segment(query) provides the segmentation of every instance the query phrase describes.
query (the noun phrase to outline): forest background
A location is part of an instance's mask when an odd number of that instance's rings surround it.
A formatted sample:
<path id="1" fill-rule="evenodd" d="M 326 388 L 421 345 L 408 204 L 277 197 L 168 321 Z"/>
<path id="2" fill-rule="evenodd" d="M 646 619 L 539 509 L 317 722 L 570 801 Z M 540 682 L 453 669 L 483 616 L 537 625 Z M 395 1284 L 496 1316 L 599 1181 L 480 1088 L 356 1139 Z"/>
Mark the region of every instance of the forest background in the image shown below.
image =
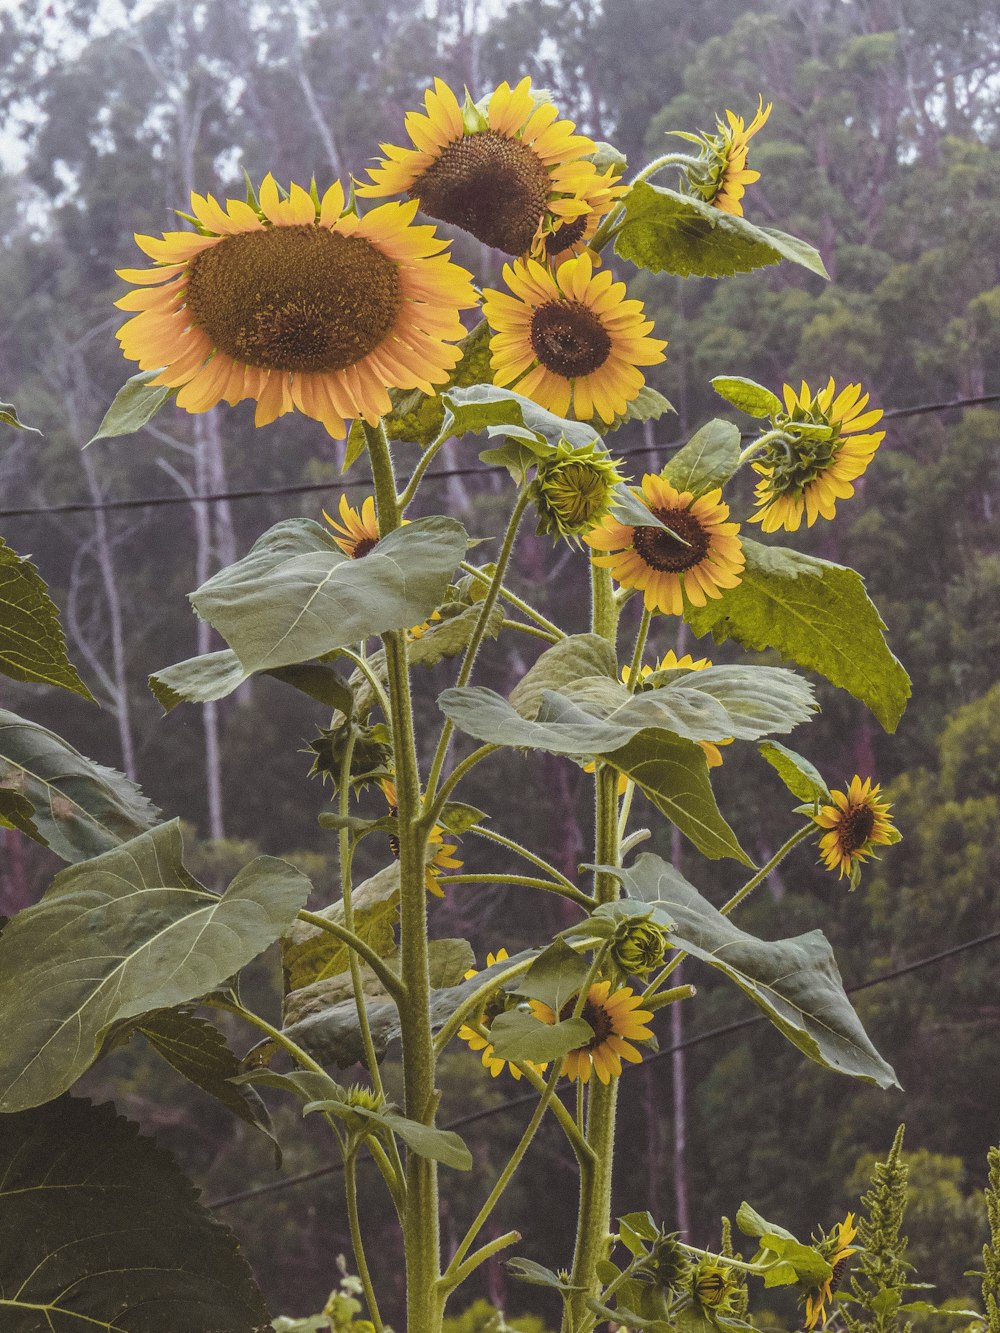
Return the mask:
<path id="1" fill-rule="evenodd" d="M 760 94 L 776 108 L 751 153 L 762 178 L 745 200 L 750 219 L 779 225 L 817 245 L 834 280 L 828 285 L 792 265 L 716 283 L 623 272 L 669 342 L 667 363 L 648 376 L 677 414 L 618 432 L 613 447 L 659 458 L 721 408 L 707 381 L 714 374 L 750 376 L 777 390 L 783 380 L 861 379 L 887 410 L 1000 394 L 1000 15 L 988 0 L 714 0 L 520 0 L 478 8 L 464 0 L 204 0 L 55 0 L 0 12 L 0 392 L 43 437 L 5 430 L 0 449 L 0 520 L 6 540 L 35 559 L 63 611 L 71 649 L 102 709 L 57 690 L 32 692 L 27 711 L 87 753 L 126 772 L 192 829 L 190 869 L 216 888 L 257 849 L 295 860 L 334 895 L 336 846 L 315 820 L 330 794 L 309 773 L 322 712 L 299 694 L 258 678 L 225 702 L 162 715 L 145 678 L 169 663 L 222 645 L 192 614 L 185 593 L 238 557 L 267 525 L 365 492 L 364 476 L 340 478 L 343 446 L 297 415 L 257 432 L 247 407 L 191 416 L 168 407 L 139 436 L 82 447 L 130 370 L 116 350 L 115 267 L 135 262 L 131 234 L 166 229 L 192 189 L 234 196 L 271 169 L 280 181 L 359 176 L 436 74 L 476 95 L 527 72 L 587 134 L 614 141 L 635 168 L 667 147 L 669 129 L 710 129 L 725 107 L 750 116 Z M 835 786 L 857 771 L 888 784 L 903 840 L 850 896 L 801 849 L 748 908 L 747 928 L 768 936 L 780 901 L 782 935 L 821 926 L 833 942 L 849 988 L 959 944 L 1000 934 L 1000 558 L 997 547 L 999 410 L 989 405 L 898 417 L 842 521 L 807 536 L 806 550 L 859 568 L 914 681 L 914 698 L 895 736 L 879 735 L 861 705 L 819 683 L 823 714 L 809 727 L 808 756 Z M 617 1211 L 647 1207 L 703 1245 L 743 1198 L 800 1234 L 840 1217 L 864 1187 L 865 1155 L 885 1151 L 902 1119 L 911 1153 L 911 1256 L 942 1298 L 973 1293 L 963 1276 L 981 1244 L 985 1149 L 1000 1138 L 1000 938 L 987 939 L 955 957 L 858 992 L 855 1003 L 874 1042 L 895 1065 L 905 1092 L 883 1093 L 808 1064 L 765 1023 L 669 1049 L 749 1017 L 743 998 L 691 969 L 702 996 L 695 1030 L 683 1030 L 680 1005 L 661 1055 L 626 1074 L 623 1096 L 620 1154 Z M 117 1104 L 172 1149 L 214 1202 L 321 1166 L 318 1140 L 277 1111 L 286 1160 L 278 1176 L 268 1144 L 135 1045 L 103 1060 L 80 1090 Z M 350 1248 L 338 1179 L 323 1177 L 223 1204 L 273 1308 L 305 1315 L 325 1300 L 330 1256 Z M 583 854 L 589 812 L 583 778 L 567 760 L 534 754 L 489 791 L 489 806 L 570 874 Z M 544 1132 L 494 1224 L 518 1217 L 535 1258 L 555 1264 L 575 1208 L 574 1175 L 556 1135 Z M 479 1120 L 462 1128 L 479 1164 L 504 1162 L 529 1112 L 503 1106 L 518 1090 L 459 1052 L 444 1069 Z M 435 934 L 470 937 L 479 949 L 521 946 L 522 889 L 485 893 L 455 886 L 435 915 Z M 439 455 L 436 499 L 478 536 L 497 535 L 501 476 L 484 468 L 470 440 Z M 720 798 L 746 847 L 764 862 L 779 783 L 747 746 L 717 773 Z M 567 552 L 539 590 L 547 537 L 522 537 L 512 583 L 534 587 L 537 605 L 587 608 L 586 561 Z M 37 900 L 58 865 L 43 849 L 0 831 L 0 914 Z M 494 1263 L 482 1269 L 481 1294 L 513 1311 L 550 1308 Z M 490 684 L 505 691 L 527 668 L 520 646 L 501 639 Z M 458 233 L 454 255 L 496 279 L 502 260 Z M 366 1226 L 385 1236 L 381 1263 L 396 1266 L 389 1213 L 372 1197 Z M 676 642 L 664 617 L 655 646 L 727 659 L 709 643 Z M 257 970 L 260 996 L 278 1006 L 276 962 Z M 428 712 L 439 684 L 429 672 L 417 707 Z M 443 1229 L 458 1228 L 459 1204 L 446 1198 Z M 24 691 L 6 682 L 4 706 L 16 708 Z M 365 842 L 373 871 L 386 850 Z"/>

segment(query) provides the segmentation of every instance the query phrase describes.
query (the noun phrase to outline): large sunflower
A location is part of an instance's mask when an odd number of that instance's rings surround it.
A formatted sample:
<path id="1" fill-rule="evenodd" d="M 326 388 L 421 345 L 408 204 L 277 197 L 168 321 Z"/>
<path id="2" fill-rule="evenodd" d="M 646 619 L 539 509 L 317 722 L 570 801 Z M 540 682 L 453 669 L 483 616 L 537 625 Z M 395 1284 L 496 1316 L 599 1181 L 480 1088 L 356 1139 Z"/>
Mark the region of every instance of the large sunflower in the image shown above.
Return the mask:
<path id="1" fill-rule="evenodd" d="M 495 1079 L 507 1065 L 507 1061 L 495 1055 L 493 1044 L 470 1025 L 464 1024 L 459 1028 L 458 1037 L 467 1042 L 471 1050 L 481 1053 L 482 1064 Z M 477 1016 L 477 1025 L 488 1030 L 493 1020 L 507 1009 L 507 1000 L 503 991 L 497 991 Z M 495 963 L 507 960 L 509 956 L 505 947 L 487 954 L 487 968 L 492 967 Z M 538 1074 L 544 1073 L 549 1066 L 530 1061 L 523 1061 Z M 516 1081 L 521 1078 L 521 1071 L 513 1062 L 510 1066 L 510 1072 Z M 478 969 L 473 968 L 466 971 L 463 977 L 467 980 L 479 975 Z"/>
<path id="2" fill-rule="evenodd" d="M 586 252 L 561 263 L 554 274 L 532 259 L 504 266 L 503 277 L 513 295 L 494 290 L 484 290 L 483 314 L 495 333 L 491 340 L 491 360 L 496 384 L 509 386 L 562 417 L 572 411 L 579 421 L 601 417 L 606 424 L 623 414 L 646 382 L 638 367 L 662 363 L 666 342 L 648 336 L 654 324 L 645 318 L 642 301 L 626 299 L 625 283 L 615 282 L 609 271 L 595 272 L 592 257 Z"/>
<path id="3" fill-rule="evenodd" d="M 690 191 L 713 206 L 734 216 L 743 216 L 742 199 L 746 186 L 758 180 L 760 172 L 746 169 L 749 141 L 766 123 L 772 108 L 771 102 L 765 108 L 761 97 L 757 112 L 748 127 L 743 118 L 729 110 L 725 112 L 726 122 L 716 119 L 716 134 L 680 135 L 699 145 L 701 153 L 697 166 L 689 167 L 686 174 Z"/>
<path id="4" fill-rule="evenodd" d="M 848 1213 L 843 1222 L 837 1224 L 833 1232 L 818 1246 L 834 1272 L 817 1287 L 810 1289 L 805 1295 L 805 1330 L 812 1330 L 825 1321 L 826 1307 L 830 1302 L 842 1278 L 850 1257 L 857 1252 L 857 1247 L 850 1245 L 857 1235 L 854 1214 Z"/>
<path id="5" fill-rule="evenodd" d="M 760 523 L 763 531 L 798 530 L 804 515 L 808 526 L 813 526 L 819 516 L 833 520 L 837 500 L 849 498 L 855 493 L 851 483 L 864 473 L 886 433 L 869 431 L 882 417 L 882 409 L 866 410 L 869 401 L 860 384 L 850 384 L 837 395 L 833 378 L 815 395 L 803 380 L 799 394 L 787 383 L 783 389 L 786 411 L 771 419 L 775 428 L 785 431 L 786 442 L 779 441 L 768 447 L 766 455 L 752 465 L 761 477 L 755 488 L 756 513 L 748 521 Z M 812 438 L 814 427 L 828 428 L 827 438 Z"/>
<path id="6" fill-rule="evenodd" d="M 137 245 L 156 262 L 151 269 L 119 269 L 119 276 L 138 286 L 116 304 L 137 314 L 117 331 L 124 355 L 145 370 L 161 370 L 152 383 L 178 388 L 177 404 L 190 412 L 204 412 L 221 401 L 257 400 L 256 423 L 260 427 L 295 408 L 321 422 L 335 439 L 344 437 L 350 419 L 360 417 L 373 424 L 390 409 L 388 387 L 433 392 L 433 385 L 445 382 L 461 355 L 453 344 L 465 335 L 458 312 L 477 303 L 468 272 L 452 263 L 432 226 L 412 226 L 417 204 L 388 203 L 361 217 L 344 210 L 344 191 L 337 182 L 321 198 L 293 184 L 284 200 L 270 174 L 259 188 L 259 207 L 234 199 L 222 206 L 211 196 L 192 195 L 192 211 L 199 230 L 168 232 L 160 238 L 136 235 Z"/>
<path id="7" fill-rule="evenodd" d="M 652 1012 L 641 1009 L 642 997 L 634 994 L 631 987 L 623 987 L 611 992 L 611 981 L 605 980 L 591 985 L 580 1016 L 594 1029 L 594 1036 L 587 1044 L 570 1052 L 564 1057 L 563 1074 L 586 1085 L 593 1071 L 603 1084 L 622 1074 L 622 1059 L 636 1064 L 642 1061 L 641 1052 L 626 1039 L 641 1040 L 654 1036 L 651 1030 L 643 1025 L 653 1017 Z M 543 1021 L 552 1024 L 557 1020 L 552 1009 L 540 1001 L 531 1000 L 532 1011 Z M 560 1020 L 570 1017 L 575 1009 L 576 998 L 567 1003 L 560 1015 Z"/>
<path id="8" fill-rule="evenodd" d="M 539 247 L 546 232 L 588 216 L 596 202 L 598 170 L 587 156 L 597 151 L 593 140 L 575 133 L 574 123 L 559 119 L 556 107 L 532 96 L 530 78 L 525 78 L 513 89 L 504 81 L 479 106 L 460 105 L 454 92 L 439 78 L 424 96 L 426 114 L 411 111 L 404 120 L 413 148 L 382 144 L 383 162 L 368 171 L 373 183 L 358 186 L 359 195 L 384 196 L 406 192 L 428 215 L 463 228 L 488 245 L 515 256 Z"/>
<path id="9" fill-rule="evenodd" d="M 832 804 L 823 806 L 812 818 L 820 828 L 826 830 L 819 842 L 821 859 L 828 870 L 839 870 L 838 878 L 849 875 L 855 884 L 861 862 L 875 855 L 875 847 L 897 842 L 900 836 L 889 814 L 890 804 L 879 798 L 880 784 L 872 785 L 871 779 L 862 780 L 858 774 L 852 778 L 847 792 L 831 790 Z"/>
<path id="10" fill-rule="evenodd" d="M 607 568 L 620 585 L 643 590 L 645 609 L 681 616 L 685 603 L 704 607 L 708 598 L 721 598 L 723 590 L 740 584 L 745 558 L 738 536 L 739 524 L 727 522 L 730 507 L 721 501 L 721 488 L 696 498 L 689 492 L 679 493 L 666 479 L 654 473 L 643 477 L 641 499 L 651 511 L 671 532 L 652 526 L 630 527 L 608 514 L 584 539 L 593 549 L 610 553 L 591 557 L 595 565 Z"/>

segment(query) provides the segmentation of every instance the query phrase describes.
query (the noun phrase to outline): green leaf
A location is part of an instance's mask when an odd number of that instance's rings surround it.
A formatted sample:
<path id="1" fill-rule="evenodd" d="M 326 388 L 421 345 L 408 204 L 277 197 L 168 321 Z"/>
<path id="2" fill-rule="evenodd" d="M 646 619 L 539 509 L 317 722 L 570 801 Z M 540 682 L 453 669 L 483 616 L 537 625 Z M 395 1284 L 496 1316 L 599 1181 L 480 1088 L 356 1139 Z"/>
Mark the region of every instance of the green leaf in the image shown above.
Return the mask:
<path id="1" fill-rule="evenodd" d="M 758 748 L 763 757 L 775 769 L 789 791 L 803 801 L 827 801 L 831 799 L 829 791 L 821 775 L 812 763 L 796 752 L 775 741 L 760 742 Z"/>
<path id="2" fill-rule="evenodd" d="M 30 803 L 34 813 L 34 824 L 42 839 L 63 860 L 74 862 L 103 853 L 154 825 L 160 813 L 125 776 L 84 757 L 60 737 L 42 727 L 5 710 L 0 710 L 0 790 L 8 791 Z M 27 825 L 17 825 L 30 836 L 35 836 Z M 13 804 L 23 811 L 20 801 Z M 10 797 L 4 797 L 11 810 Z"/>
<path id="3" fill-rule="evenodd" d="M 141 1333 L 183 1329 L 185 1333 L 252 1333 L 270 1324 L 266 1308 L 233 1236 L 199 1204 L 197 1190 L 165 1152 L 107 1104 L 95 1107 L 85 1100 L 66 1097 L 43 1108 L 5 1117 L 0 1142 L 0 1281 L 4 1333 L 39 1333 L 43 1329 L 71 1333 Z"/>
<path id="4" fill-rule="evenodd" d="M 753 863 L 719 810 L 709 779 L 705 754 L 696 743 L 662 730 L 647 729 L 640 732 L 622 748 L 603 755 L 604 760 L 635 782 L 643 793 L 695 846 L 702 854 L 711 859 L 732 858 L 751 868 Z"/>
<path id="5" fill-rule="evenodd" d="M 282 942 L 282 960 L 285 976 L 286 993 L 298 991 L 314 982 L 324 980 L 347 971 L 349 967 L 349 948 L 331 934 L 307 922 L 295 921 Z M 400 889 L 400 864 L 394 861 L 353 889 L 352 898 L 355 933 L 383 958 L 395 951 L 395 925 L 397 920 Z M 344 903 L 340 900 L 316 913 L 340 925 L 345 925 Z"/>
<path id="6" fill-rule="evenodd" d="M 885 1087 L 898 1086 L 894 1072 L 872 1045 L 848 999 L 830 945 L 820 930 L 773 942 L 756 939 L 722 916 L 674 867 L 647 852 L 639 856 L 632 867 L 622 870 L 603 868 L 620 879 L 628 896 L 643 902 L 662 902 L 677 924 L 670 937 L 676 945 L 722 972 L 758 1005 L 781 1032 L 807 1056 L 827 1068 Z"/>
<path id="7" fill-rule="evenodd" d="M 356 1117 L 397 1134 L 413 1152 L 420 1156 L 459 1170 L 470 1170 L 474 1162 L 469 1149 L 457 1133 L 422 1124 L 385 1108 L 373 1109 L 350 1105 L 341 1097 L 331 1100 L 317 1100 L 308 1102 L 303 1109 L 303 1116 L 318 1112 L 333 1114 L 345 1120 Z"/>
<path id="8" fill-rule="evenodd" d="M 711 632 L 718 643 L 731 638 L 755 652 L 773 647 L 786 658 L 816 671 L 866 704 L 887 731 L 895 731 L 910 694 L 910 678 L 888 647 L 884 635 L 885 625 L 866 592 L 863 579 L 854 570 L 787 548 L 766 546 L 744 538 L 746 561 L 742 582 L 702 608 L 688 608 L 684 615 L 698 636 Z"/>
<path id="9" fill-rule="evenodd" d="M 151 385 L 151 381 L 160 374 L 158 369 L 135 374 L 119 390 L 96 432 L 87 443 L 92 444 L 101 439 L 130 435 L 140 430 L 162 407 L 166 401 L 175 391 L 168 387 Z"/>
<path id="10" fill-rule="evenodd" d="M 190 596 L 197 612 L 223 635 L 248 672 L 299 664 L 388 631 L 408 628 L 426 619 L 444 597 L 451 576 L 464 554 L 469 539 L 462 525 L 448 517 L 421 518 L 387 535 L 362 559 L 347 558 L 319 523 L 302 519 L 284 521 L 262 536 L 242 560 L 218 573 Z"/>
<path id="11" fill-rule="evenodd" d="M 555 447 L 562 438 L 578 447 L 601 440 L 593 426 L 559 417 L 524 396 L 491 384 L 477 384 L 472 387 L 445 392 L 442 396 L 446 409 L 443 429 L 453 436 L 484 433 L 490 436 L 511 436 L 526 442 Z"/>
<path id="12" fill-rule="evenodd" d="M 509 702 L 523 718 L 534 719 L 543 705 L 545 691 L 557 691 L 568 685 L 594 677 L 617 680 L 618 674 L 617 658 L 613 648 L 604 637 L 593 634 L 579 634 L 566 637 L 544 651 L 510 693 Z"/>
<path id="13" fill-rule="evenodd" d="M 614 489 L 610 512 L 621 523 L 634 527 L 656 527 L 671 534 L 679 541 L 684 541 L 677 534 L 658 518 L 642 500 L 636 490 L 624 483 L 619 483 Z"/>
<path id="14" fill-rule="evenodd" d="M 625 214 L 614 248 L 619 255 L 652 272 L 667 272 L 686 277 L 721 277 L 751 271 L 789 259 L 824 278 L 829 277 L 820 254 L 813 246 L 776 229 L 762 227 L 677 191 L 638 181 L 624 200 Z"/>
<path id="15" fill-rule="evenodd" d="M 15 406 L 10 403 L 0 402 L 0 423 L 21 430 L 42 435 L 41 431 L 36 428 L 29 426 L 19 420 Z"/>
<path id="16" fill-rule="evenodd" d="M 556 939 L 533 962 L 516 987 L 514 993 L 542 1001 L 558 1016 L 566 1004 L 578 994 L 590 971 L 589 962 L 562 940 Z"/>
<path id="17" fill-rule="evenodd" d="M 746 1235 L 758 1238 L 760 1246 L 753 1262 L 774 1264 L 764 1276 L 765 1288 L 800 1283 L 816 1287 L 830 1277 L 833 1271 L 829 1263 L 814 1247 L 801 1243 L 787 1230 L 762 1218 L 745 1200 L 737 1212 L 737 1224 Z"/>
<path id="18" fill-rule="evenodd" d="M 191 658 L 151 674 L 148 678 L 149 688 L 166 713 L 182 702 L 204 703 L 227 697 L 254 674 L 246 669 L 231 648 Z M 317 663 L 274 668 L 265 673 L 295 688 L 328 707 L 350 713 L 352 705 L 352 692 L 332 667 Z"/>
<path id="19" fill-rule="evenodd" d="M 664 395 L 648 385 L 644 385 L 635 398 L 629 401 L 623 414 L 616 415 L 610 424 L 599 417 L 592 418 L 591 424 L 600 434 L 605 435 L 632 421 L 644 422 L 658 419 L 667 413 L 675 413 L 676 409 Z"/>
<path id="20" fill-rule="evenodd" d="M 720 419 L 713 419 L 699 429 L 688 443 L 676 453 L 663 470 L 664 478 L 681 493 L 691 491 L 696 497 L 706 492 L 723 486 L 736 472 L 739 461 L 741 436 L 737 426 Z"/>
<path id="21" fill-rule="evenodd" d="M 56 607 L 48 595 L 47 587 L 34 565 L 11 548 L 0 537 L 0 672 L 16 681 L 54 685 L 72 691 L 93 702 L 93 696 L 69 661 Z"/>
<path id="22" fill-rule="evenodd" d="M 635 1256 L 645 1253 L 645 1246 L 642 1242 L 651 1243 L 659 1238 L 660 1231 L 651 1214 L 647 1211 L 629 1213 L 619 1218 L 619 1228 L 622 1240 Z"/>
<path id="23" fill-rule="evenodd" d="M 757 419 L 770 417 L 784 410 L 782 401 L 771 391 L 752 380 L 743 377 L 717 376 L 710 381 L 716 393 L 741 411 Z"/>
<path id="24" fill-rule="evenodd" d="M 514 1256 L 506 1261 L 506 1267 L 515 1278 L 528 1284 L 543 1286 L 566 1293 L 582 1289 L 572 1285 L 548 1268 L 529 1259 Z"/>
<path id="25" fill-rule="evenodd" d="M 18 792 L 5 787 L 0 787 L 0 826 L 17 830 L 44 846 L 48 846 L 48 842 L 38 828 L 34 820 L 34 807 L 32 802 Z"/>
<path id="26" fill-rule="evenodd" d="M 570 1018 L 550 1024 L 519 1008 L 499 1014 L 490 1025 L 490 1038 L 496 1057 L 507 1060 L 549 1063 L 594 1040 L 594 1030 L 583 1018 Z"/>
<path id="27" fill-rule="evenodd" d="M 438 818 L 441 825 L 450 832 L 457 835 L 461 835 L 482 822 L 489 820 L 490 816 L 473 806 L 459 802 L 447 802 L 443 808 Z"/>
<path id="28" fill-rule="evenodd" d="M 241 870 L 221 897 L 203 888 L 182 865 L 182 837 L 176 821 L 163 825 L 89 861 L 61 871 L 39 903 L 19 911 L 0 936 L 0 1012 L 5 1038 L 0 1054 L 0 1111 L 16 1111 L 51 1100 L 69 1087 L 92 1064 L 113 1024 L 190 1002 L 218 988 L 278 938 L 305 903 L 311 887 L 308 878 L 285 861 L 260 856 Z"/>

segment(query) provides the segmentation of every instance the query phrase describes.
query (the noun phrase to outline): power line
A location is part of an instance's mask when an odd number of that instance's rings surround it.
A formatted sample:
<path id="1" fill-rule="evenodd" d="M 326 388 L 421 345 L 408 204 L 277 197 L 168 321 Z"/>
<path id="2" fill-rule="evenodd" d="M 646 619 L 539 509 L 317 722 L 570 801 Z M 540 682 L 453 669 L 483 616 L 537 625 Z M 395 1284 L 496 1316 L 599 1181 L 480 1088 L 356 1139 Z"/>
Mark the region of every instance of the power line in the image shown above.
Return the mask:
<path id="1" fill-rule="evenodd" d="M 1000 929 L 917 960 L 845 988 L 846 992 L 850 994 L 895 981 L 910 974 L 1000 939 Z M 770 1022 L 766 1015 L 754 1015 L 747 1018 L 716 1027 L 690 1037 L 650 1056 L 640 1065 L 626 1066 L 622 1076 L 678 1052 L 739 1031 Z M 206 1205 L 209 1209 L 218 1210 L 269 1193 L 289 1188 L 341 1171 L 343 1163 L 333 1163 L 292 1177 L 262 1185 L 212 1201 Z M 441 1128 L 454 1131 L 503 1112 L 535 1103 L 538 1094 L 532 1092 L 462 1116 Z"/>
<path id="2" fill-rule="evenodd" d="M 43 515 L 47 516 L 90 512 L 123 510 L 203 503 L 217 503 L 332 491 L 337 482 L 297 484 L 272 488 L 253 488 L 191 495 L 173 494 L 96 502 L 81 502 L 50 506 L 36 506 L 0 510 L 0 519 Z M 883 421 L 1000 402 L 1000 393 L 918 405 L 908 408 L 890 410 L 883 414 Z M 460 477 L 493 475 L 504 470 L 500 464 L 428 471 L 423 478 L 424 482 Z M 639 456 L 680 449 L 682 442 L 664 445 L 640 446 L 614 452 L 621 457 Z M 743 432 L 743 438 L 753 438 L 753 433 Z"/>

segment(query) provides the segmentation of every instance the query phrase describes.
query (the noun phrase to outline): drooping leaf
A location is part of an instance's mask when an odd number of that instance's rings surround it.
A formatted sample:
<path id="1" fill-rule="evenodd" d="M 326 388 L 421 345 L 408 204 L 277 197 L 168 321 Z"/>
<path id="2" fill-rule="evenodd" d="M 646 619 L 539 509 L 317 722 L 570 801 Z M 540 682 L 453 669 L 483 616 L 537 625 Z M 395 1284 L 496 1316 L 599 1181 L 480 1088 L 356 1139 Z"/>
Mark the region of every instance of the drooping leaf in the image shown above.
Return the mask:
<path id="1" fill-rule="evenodd" d="M 0 673 L 17 681 L 53 685 L 75 692 L 91 702 L 93 697 L 69 660 L 57 610 L 48 594 L 46 585 L 34 565 L 11 548 L 0 537 Z"/>
<path id="2" fill-rule="evenodd" d="M 4 402 L 0 402 L 0 424 L 41 435 L 41 431 L 20 421 L 14 404 Z"/>
<path id="3" fill-rule="evenodd" d="M 689 607 L 684 615 L 698 636 L 711 632 L 719 643 L 731 638 L 756 652 L 773 647 L 787 659 L 816 671 L 866 704 L 888 732 L 895 731 L 910 694 L 909 676 L 889 648 L 884 636 L 885 625 L 866 592 L 862 577 L 851 569 L 787 548 L 768 546 L 744 538 L 746 561 L 742 582 L 702 608 Z"/>
<path id="4" fill-rule="evenodd" d="M 117 393 L 95 433 L 87 443 L 92 444 L 98 440 L 129 435 L 139 431 L 160 410 L 166 401 L 176 391 L 168 387 L 151 385 L 151 381 L 159 375 L 159 369 L 138 373 L 130 378 Z"/>
<path id="5" fill-rule="evenodd" d="M 490 384 L 477 384 L 471 387 L 446 392 L 442 397 L 446 408 L 443 429 L 456 436 L 484 433 L 492 437 L 506 436 L 553 447 L 563 439 L 578 447 L 600 440 L 592 425 L 560 418 L 519 393 Z"/>
<path id="6" fill-rule="evenodd" d="M 199 1204 L 197 1192 L 169 1155 L 106 1104 L 95 1107 L 85 1100 L 64 1097 L 47 1106 L 3 1117 L 0 1145 L 0 1296 L 4 1333 L 180 1333 L 257 1333 L 269 1325 L 267 1310 L 233 1236 Z"/>
<path id="7" fill-rule="evenodd" d="M 398 1135 L 411 1150 L 418 1155 L 458 1170 L 471 1170 L 473 1163 L 471 1152 L 457 1133 L 422 1124 L 388 1109 L 381 1108 L 374 1110 L 364 1107 L 350 1106 L 339 1100 L 321 1100 L 305 1104 L 303 1115 L 324 1112 L 344 1118 L 357 1116 L 375 1126 L 381 1127 Z"/>
<path id="8" fill-rule="evenodd" d="M 295 921 L 281 943 L 286 992 L 292 992 L 347 971 L 349 967 L 349 947 L 321 928 L 304 921 Z M 383 958 L 396 950 L 394 928 L 397 920 L 400 889 L 400 868 L 398 862 L 393 862 L 353 889 L 352 898 L 354 932 Z M 341 926 L 345 924 L 344 903 L 340 899 L 316 913 Z"/>
<path id="9" fill-rule="evenodd" d="M 281 936 L 304 904 L 311 888 L 308 878 L 285 861 L 260 856 L 241 870 L 221 897 L 203 888 L 183 867 L 180 827 L 174 820 L 93 859 L 60 872 L 40 902 L 17 913 L 0 938 L 0 1015 L 5 1037 L 0 1053 L 0 1111 L 8 1112 L 38 1105 L 61 1094 L 93 1063 L 112 1025 L 159 1010 L 186 1004 L 216 989 Z"/>
<path id="10" fill-rule="evenodd" d="M 783 410 L 783 403 L 773 392 L 752 380 L 743 377 L 717 376 L 710 381 L 716 393 L 741 411 L 757 419 L 767 418 Z"/>
<path id="11" fill-rule="evenodd" d="M 730 919 L 721 915 L 674 867 L 653 854 L 643 853 L 627 870 L 605 870 L 619 877 L 628 896 L 637 900 L 663 902 L 676 923 L 670 937 L 675 944 L 723 973 L 757 1004 L 777 1028 L 807 1056 L 825 1067 L 885 1087 L 898 1086 L 893 1070 L 874 1048 L 848 998 L 829 943 L 820 930 L 778 941 L 762 941 L 736 927 Z"/>
<path id="12" fill-rule="evenodd" d="M 571 1051 L 586 1045 L 594 1039 L 594 1030 L 583 1018 L 570 1018 L 550 1024 L 521 1009 L 515 1009 L 499 1014 L 490 1025 L 490 1039 L 495 1053 L 500 1059 L 546 1063 L 562 1058 Z"/>
<path id="13" fill-rule="evenodd" d="M 506 1261 L 506 1266 L 514 1277 L 528 1284 L 542 1286 L 568 1293 L 581 1288 L 572 1285 L 544 1266 L 526 1258 L 515 1257 Z"/>
<path id="14" fill-rule="evenodd" d="M 763 757 L 775 769 L 789 791 L 803 801 L 830 801 L 830 793 L 819 771 L 806 759 L 796 752 L 775 741 L 763 741 L 758 747 Z"/>
<path id="15" fill-rule="evenodd" d="M 349 559 L 319 524 L 303 519 L 284 521 L 262 536 L 243 559 L 213 576 L 190 597 L 198 613 L 223 635 L 247 671 L 258 671 L 303 663 L 387 631 L 405 629 L 425 620 L 443 599 L 452 574 L 463 557 L 469 539 L 462 525 L 449 517 L 435 516 L 417 520 L 385 536 L 363 559 Z"/>
<path id="16" fill-rule="evenodd" d="M 191 658 L 151 674 L 148 679 L 149 688 L 166 713 L 182 702 L 204 703 L 227 697 L 252 676 L 230 648 Z M 333 667 L 318 663 L 308 663 L 301 665 L 279 667 L 264 673 L 292 686 L 326 706 L 348 712 L 351 708 L 351 692 Z"/>
<path id="17" fill-rule="evenodd" d="M 625 215 L 614 246 L 619 255 L 652 272 L 669 272 L 680 276 L 721 277 L 750 271 L 789 259 L 824 278 L 829 277 L 819 252 L 810 244 L 773 228 L 754 225 L 744 217 L 733 216 L 698 199 L 673 190 L 638 181 L 625 198 Z"/>
<path id="18" fill-rule="evenodd" d="M 740 451 L 740 431 L 732 423 L 719 419 L 713 419 L 699 429 L 687 444 L 675 454 L 662 471 L 666 480 L 680 492 L 692 492 L 696 497 L 722 486 L 736 473 Z"/>
<path id="19" fill-rule="evenodd" d="M 31 804 L 34 825 L 44 841 L 63 860 L 74 862 L 103 853 L 154 825 L 159 813 L 128 778 L 81 755 L 67 742 L 47 729 L 5 710 L 0 710 L 0 789 L 7 790 Z M 34 837 L 28 825 L 18 825 L 23 831 Z"/>

